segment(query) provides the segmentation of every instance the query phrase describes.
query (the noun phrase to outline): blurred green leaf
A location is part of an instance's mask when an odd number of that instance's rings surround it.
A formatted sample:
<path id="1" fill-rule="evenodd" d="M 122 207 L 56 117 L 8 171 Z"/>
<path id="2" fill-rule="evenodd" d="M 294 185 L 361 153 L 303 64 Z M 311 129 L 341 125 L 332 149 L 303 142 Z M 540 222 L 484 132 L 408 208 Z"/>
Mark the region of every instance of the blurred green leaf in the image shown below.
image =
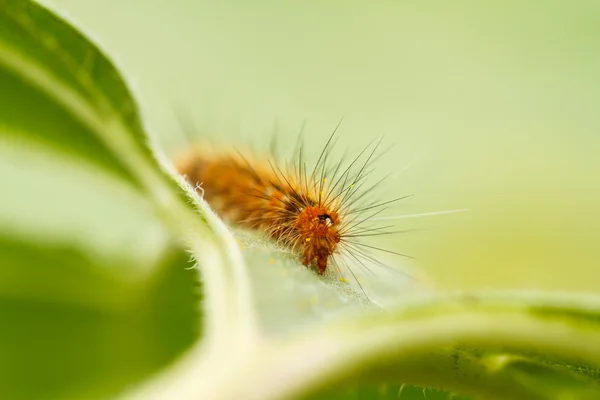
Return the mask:
<path id="1" fill-rule="evenodd" d="M 25 83 L 11 71 L 7 71 L 4 66 L 0 65 L 0 84 L 4 91 L 11 94 L 0 97 L 0 106 L 4 110 L 0 115 L 0 134 L 3 140 L 15 141 L 33 146 L 49 146 L 79 156 L 87 161 L 96 163 L 108 171 L 125 178 L 132 179 L 115 156 L 94 136 L 86 132 L 87 128 L 46 96 Z"/>
<path id="2" fill-rule="evenodd" d="M 600 397 L 600 380 L 563 366 L 547 365 L 532 359 L 510 353 L 487 353 L 483 356 L 481 351 L 469 351 L 461 349 L 450 349 L 433 357 L 424 356 L 413 362 L 414 368 L 408 375 L 401 369 L 396 371 L 393 364 L 389 365 L 382 364 L 375 367 L 351 381 L 310 396 L 305 399 L 313 400 L 335 398 L 336 394 L 342 398 L 383 399 L 387 398 L 414 399 L 450 399 L 450 394 L 439 392 L 431 395 L 425 390 L 416 391 L 402 386 L 402 382 L 414 375 L 429 376 L 427 384 L 433 387 L 443 388 L 454 385 L 454 392 L 474 391 L 480 386 L 480 396 L 474 398 L 486 398 L 497 393 L 499 398 L 550 399 L 574 399 L 591 400 Z M 453 383 L 443 382 L 436 382 L 436 377 L 449 375 Z M 460 381 L 465 381 L 467 388 L 460 388 Z M 454 394 L 451 398 L 458 400 L 464 398 Z M 430 364 L 422 361 L 431 359 Z"/>
<path id="3" fill-rule="evenodd" d="M 295 378 L 278 396 L 304 393 L 311 386 L 309 399 L 327 398 L 327 394 L 338 390 L 347 391 L 397 386 L 405 384 L 442 389 L 479 399 L 592 399 L 600 397 L 600 381 L 598 377 L 600 362 L 600 319 L 600 299 L 595 296 L 524 293 L 483 293 L 471 294 L 441 295 L 407 304 L 392 312 L 364 315 L 309 332 L 303 340 L 291 341 L 287 354 L 302 354 L 306 359 L 296 359 L 287 366 L 270 367 L 278 373 L 268 378 L 275 380 L 293 371 Z M 264 397 L 269 390 L 266 384 Z"/>
<path id="4" fill-rule="evenodd" d="M 196 306 L 201 292 L 195 281 L 195 273 L 187 268 L 191 265 L 187 254 L 180 250 L 172 251 L 164 257 L 156 275 L 137 281 L 126 281 L 117 273 L 98 266 L 90 256 L 79 252 L 75 249 L 50 247 L 18 241 L 3 237 L 0 241 L 0 252 L 2 259 L 0 294 L 0 377 L 0 397 L 8 399 L 101 398 L 121 390 L 132 382 L 153 372 L 172 360 L 194 341 L 200 333 L 199 316 Z"/>
<path id="5" fill-rule="evenodd" d="M 113 118 L 115 114 L 127 125 L 141 148 L 146 148 L 146 140 L 143 135 L 135 106 L 128 90 L 111 62 L 78 32 L 34 3 L 10 0 L 0 0 L 0 84 L 7 95 L 1 97 L 0 104 L 3 110 L 0 116 L 0 135 L 16 140 L 56 147 L 77 155 L 131 180 L 131 175 L 123 166 L 121 160 L 96 136 L 91 131 L 94 118 Z"/>
<path id="6" fill-rule="evenodd" d="M 304 400 L 467 400 L 469 399 L 446 391 L 409 385 L 387 384 L 351 384 L 330 389 L 319 394 L 312 395 Z"/>
<path id="7" fill-rule="evenodd" d="M 153 203 L 140 195 L 139 189 L 158 182 L 176 187 L 175 183 L 164 178 L 159 166 L 153 159 L 131 95 L 112 63 L 78 31 L 35 3 L 27 1 L 0 0 L 0 84 L 3 94 L 0 99 L 0 142 L 3 150 L 0 176 L 7 191 L 0 199 L 0 322 L 0 397 L 14 399 L 105 398 L 166 365 L 201 336 L 200 292 L 189 254 L 173 242 L 152 213 Z"/>
<path id="8" fill-rule="evenodd" d="M 32 243 L 16 237 L 10 237 L 5 234 L 0 236 L 0 254 L 2 254 L 2 268 L 0 268 L 0 297 L 7 299 L 33 301 L 43 303 L 51 303 L 57 306 L 71 306 L 76 305 L 99 309 L 105 311 L 123 307 L 139 294 L 132 289 L 136 282 L 131 282 L 122 274 L 120 267 L 108 269 L 103 265 L 104 259 L 94 260 L 91 256 L 72 246 L 47 245 L 40 242 Z"/>

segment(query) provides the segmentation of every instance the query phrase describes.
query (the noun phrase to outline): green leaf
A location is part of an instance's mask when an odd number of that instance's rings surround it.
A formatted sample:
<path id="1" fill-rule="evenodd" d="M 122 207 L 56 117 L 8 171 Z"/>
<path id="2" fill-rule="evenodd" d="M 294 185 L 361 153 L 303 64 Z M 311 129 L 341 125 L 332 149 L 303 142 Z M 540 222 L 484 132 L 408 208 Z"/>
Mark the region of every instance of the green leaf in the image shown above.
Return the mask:
<path id="1" fill-rule="evenodd" d="M 324 332 L 324 337 L 315 340 L 332 355 L 328 361 L 333 363 L 332 375 L 327 377 L 329 369 L 322 361 L 318 380 L 324 382 L 331 378 L 335 388 L 344 387 L 344 382 L 352 387 L 408 384 L 449 390 L 456 393 L 483 399 L 592 399 L 600 396 L 600 380 L 598 374 L 600 363 L 600 337 L 599 333 L 600 298 L 593 296 L 579 296 L 507 293 L 487 294 L 464 294 L 440 296 L 403 307 L 394 313 L 362 317 L 351 322 L 342 323 Z M 322 387 L 330 387 L 331 381 Z"/>
<path id="2" fill-rule="evenodd" d="M 0 0 L 0 83 L 3 93 L 0 100 L 0 174 L 5 192 L 0 200 L 0 319 L 3 327 L 0 331 L 0 397 L 15 399 L 46 398 L 101 398 L 114 393 L 166 365 L 201 336 L 197 272 L 191 269 L 189 255 L 179 247 L 152 214 L 157 210 L 156 197 L 146 196 L 143 190 L 157 182 L 159 193 L 181 202 L 172 188 L 178 186 L 166 176 L 152 157 L 131 96 L 115 68 L 92 44 L 74 29 L 35 3 Z"/>
<path id="3" fill-rule="evenodd" d="M 4 191 L 0 203 L 0 235 L 17 235 L 33 242 L 64 244 L 87 251 L 104 261 L 104 267 L 110 267 L 112 258 L 127 259 L 129 264 L 121 266 L 120 272 L 127 275 L 145 273 L 152 268 L 156 258 L 169 244 L 170 238 L 166 230 L 153 214 L 152 204 L 126 182 L 105 173 L 94 164 L 86 164 L 75 158 L 66 156 L 50 148 L 35 148 L 10 142 L 0 146 L 0 177 Z"/>
<path id="4" fill-rule="evenodd" d="M 76 305 L 107 310 L 123 307 L 139 294 L 132 290 L 132 282 L 124 277 L 117 266 L 110 270 L 87 254 L 74 247 L 27 242 L 23 239 L 3 234 L 0 237 L 0 254 L 2 254 L 2 267 L 0 271 L 0 296 L 6 299 L 21 300 L 70 306 Z"/>
<path id="5" fill-rule="evenodd" d="M 109 107 L 116 107 L 119 116 L 134 132 L 140 146 L 145 146 L 137 114 L 129 93 L 112 64 L 80 34 L 33 3 L 19 1 L 1 0 L 0 8 L 0 85 L 8 95 L 2 96 L 0 103 L 3 111 L 0 115 L 0 134 L 10 139 L 35 145 L 52 146 L 100 165 L 107 170 L 129 179 L 133 179 L 120 160 L 101 140 L 89 131 L 93 128 L 83 115 L 96 113 L 100 116 L 106 116 L 112 112 Z"/>
<path id="6" fill-rule="evenodd" d="M 165 254 L 157 268 L 160 274 L 137 280 L 125 279 L 115 270 L 108 270 L 88 255 L 74 248 L 41 245 L 0 236 L 0 251 L 3 261 L 0 270 L 0 318 L 3 327 L 0 331 L 0 397 L 13 399 L 50 398 L 101 398 L 121 390 L 132 382 L 145 376 L 164 366 L 193 343 L 200 333 L 199 317 L 195 305 L 198 301 L 199 289 L 194 282 L 194 272 L 188 269 L 190 259 L 185 252 L 178 250 Z"/>
<path id="7" fill-rule="evenodd" d="M 336 387 L 321 393 L 310 396 L 310 400 L 367 400 L 371 399 L 376 400 L 469 400 L 469 399 L 446 391 L 409 385 L 387 384 L 350 384 L 346 386 Z"/>
<path id="8" fill-rule="evenodd" d="M 459 349 L 455 348 L 420 357 L 411 364 L 412 371 L 407 374 L 405 370 L 393 365 L 382 364 L 355 378 L 346 384 L 341 384 L 306 398 L 312 400 L 334 398 L 335 393 L 361 393 L 367 398 L 387 398 L 400 392 L 399 398 L 424 398 L 422 394 L 405 392 L 401 390 L 404 381 L 418 374 L 429 377 L 427 385 L 444 388 L 453 387 L 453 392 L 478 392 L 475 398 L 491 398 L 495 396 L 499 398 L 560 399 L 595 399 L 600 393 L 600 381 L 570 369 L 547 365 L 522 356 L 509 353 L 490 353 L 483 355 L 478 351 Z M 448 375 L 449 382 L 436 382 L 436 376 Z M 465 388 L 459 388 L 461 382 L 465 382 Z M 366 395 L 370 390 L 371 396 Z M 447 395 L 441 398 L 446 399 Z"/>
<path id="9" fill-rule="evenodd" d="M 13 0 L 0 0 L 0 80 L 13 97 L 5 96 L 5 108 L 8 112 L 3 113 L 0 122 L 0 133 L 4 138 L 28 143 L 33 146 L 51 146 L 100 165 L 106 170 L 118 173 L 156 196 L 171 197 L 176 194 L 167 192 L 166 186 L 172 191 L 176 186 L 173 181 L 164 175 L 151 150 L 149 140 L 141 125 L 136 105 L 120 75 L 110 61 L 78 31 L 50 12 L 34 2 Z"/>
<path id="10" fill-rule="evenodd" d="M 201 336 L 200 325 L 202 319 L 197 307 L 200 302 L 196 271 L 190 269 L 189 255 L 174 244 L 153 215 L 152 209 L 137 192 L 93 166 L 86 165 L 52 151 L 45 151 L 12 145 L 0 148 L 0 177 L 6 191 L 0 202 L 0 316 L 3 328 L 0 333 L 0 383 L 0 397 L 15 399 L 46 398 L 101 398 L 120 391 L 132 383 L 163 367 Z"/>

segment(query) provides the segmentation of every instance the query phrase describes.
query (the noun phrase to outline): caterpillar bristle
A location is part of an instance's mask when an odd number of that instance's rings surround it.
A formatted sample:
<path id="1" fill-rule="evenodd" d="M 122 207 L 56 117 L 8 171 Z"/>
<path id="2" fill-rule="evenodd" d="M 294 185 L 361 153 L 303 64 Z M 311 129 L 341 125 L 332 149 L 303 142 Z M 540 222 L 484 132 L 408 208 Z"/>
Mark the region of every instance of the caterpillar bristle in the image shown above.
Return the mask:
<path id="1" fill-rule="evenodd" d="M 274 135 L 269 147 L 272 156 L 264 158 L 238 149 L 230 150 L 196 147 L 181 155 L 176 162 L 176 168 L 193 186 L 200 183 L 204 198 L 218 214 L 231 224 L 259 231 L 296 254 L 304 266 L 314 268 L 321 276 L 329 268 L 337 274 L 349 273 L 365 296 L 366 292 L 347 260 L 352 260 L 357 267 L 372 275 L 376 273 L 373 267 L 395 270 L 370 253 L 379 252 L 412 258 L 404 254 L 363 243 L 360 239 L 408 232 L 412 230 L 390 230 L 394 225 L 375 226 L 376 217 L 393 204 L 408 198 L 411 194 L 388 200 L 381 201 L 372 194 L 391 174 L 370 184 L 370 177 L 374 170 L 373 165 L 386 151 L 380 151 L 382 139 L 374 139 L 354 157 L 348 160 L 347 153 L 332 163 L 333 148 L 337 148 L 339 140 L 337 133 L 341 125 L 341 120 L 328 138 L 312 168 L 308 168 L 303 135 L 305 123 L 301 128 L 290 162 L 280 163 L 278 155 L 278 142 Z"/>

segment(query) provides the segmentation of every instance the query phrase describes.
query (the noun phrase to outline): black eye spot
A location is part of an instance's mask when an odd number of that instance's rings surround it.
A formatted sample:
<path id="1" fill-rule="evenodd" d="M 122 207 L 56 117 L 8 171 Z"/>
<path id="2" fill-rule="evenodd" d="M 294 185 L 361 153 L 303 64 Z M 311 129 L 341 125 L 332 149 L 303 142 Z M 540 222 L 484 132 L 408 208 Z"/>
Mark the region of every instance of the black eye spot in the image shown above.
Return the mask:
<path id="1" fill-rule="evenodd" d="M 331 215 L 325 214 L 320 214 L 322 215 L 318 215 L 318 217 L 320 221 L 324 221 L 327 226 L 330 227 L 333 225 L 333 221 L 330 216 Z"/>
<path id="2" fill-rule="evenodd" d="M 331 220 L 331 217 L 327 214 L 320 214 L 322 215 L 318 215 L 318 218 L 322 221 L 326 221 L 327 219 Z"/>

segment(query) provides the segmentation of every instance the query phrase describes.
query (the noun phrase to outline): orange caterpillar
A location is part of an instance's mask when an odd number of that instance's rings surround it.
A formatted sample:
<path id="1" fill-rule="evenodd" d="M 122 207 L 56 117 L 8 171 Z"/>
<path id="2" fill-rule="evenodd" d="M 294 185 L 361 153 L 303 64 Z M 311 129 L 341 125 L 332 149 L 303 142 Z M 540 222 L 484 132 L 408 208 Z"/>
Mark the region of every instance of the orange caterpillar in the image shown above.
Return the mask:
<path id="1" fill-rule="evenodd" d="M 335 131 L 325 146 L 312 172 L 307 173 L 301 146 L 296 160 L 288 165 L 285 171 L 270 161 L 246 157 L 238 152 L 219 154 L 206 149 L 192 149 L 176 161 L 177 171 L 201 191 L 207 201 L 217 213 L 232 223 L 261 231 L 289 248 L 298 255 L 305 266 L 315 266 L 319 274 L 323 274 L 328 266 L 328 261 L 335 261 L 332 257 L 343 250 L 366 268 L 365 261 L 378 263 L 366 250 L 377 248 L 355 241 L 357 237 L 391 233 L 381 231 L 387 227 L 374 228 L 363 225 L 372 216 L 384 210 L 383 206 L 401 198 L 381 203 L 360 203 L 373 187 L 364 188 L 368 165 L 372 161 L 377 145 L 368 153 L 366 148 L 344 168 L 340 162 L 330 168 L 327 163 Z M 369 217 L 364 214 L 376 210 Z M 361 162 L 361 157 L 367 159 Z"/>

